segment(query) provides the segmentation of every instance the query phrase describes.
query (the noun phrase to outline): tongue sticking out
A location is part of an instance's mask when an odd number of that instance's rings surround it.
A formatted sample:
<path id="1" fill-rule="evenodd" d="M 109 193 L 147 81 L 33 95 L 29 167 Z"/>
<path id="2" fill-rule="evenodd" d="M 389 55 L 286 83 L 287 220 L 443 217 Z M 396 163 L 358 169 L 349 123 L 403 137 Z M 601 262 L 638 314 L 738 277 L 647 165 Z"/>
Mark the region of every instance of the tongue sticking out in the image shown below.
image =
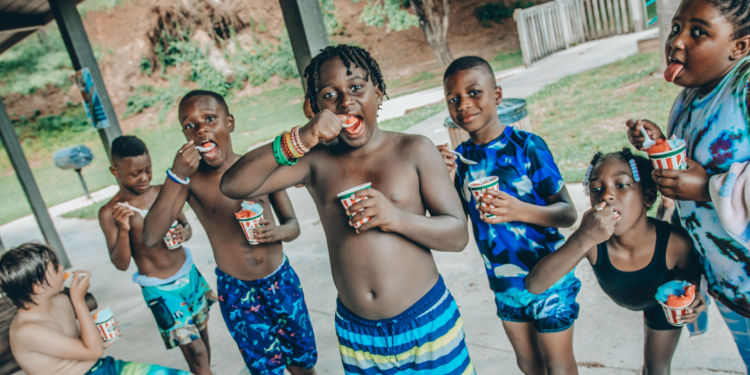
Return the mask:
<path id="1" fill-rule="evenodd" d="M 668 66 L 664 73 L 664 77 L 667 82 L 673 82 L 682 71 L 684 67 L 683 63 L 673 62 L 668 65 Z"/>

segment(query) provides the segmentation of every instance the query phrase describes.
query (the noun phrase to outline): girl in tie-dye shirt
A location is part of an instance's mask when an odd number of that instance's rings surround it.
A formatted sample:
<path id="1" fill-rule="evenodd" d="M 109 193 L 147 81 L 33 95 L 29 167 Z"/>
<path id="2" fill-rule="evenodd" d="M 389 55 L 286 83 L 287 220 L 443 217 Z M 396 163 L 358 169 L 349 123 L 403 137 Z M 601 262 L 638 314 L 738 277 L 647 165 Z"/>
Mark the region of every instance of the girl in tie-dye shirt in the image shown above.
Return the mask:
<path id="1" fill-rule="evenodd" d="M 678 96 L 670 113 L 667 135 L 684 139 L 687 144 L 688 170 L 674 170 L 656 170 L 653 176 L 661 193 L 665 196 L 676 199 L 681 224 L 689 233 L 700 256 L 709 285 L 709 293 L 717 300 L 719 308 L 733 334 L 746 366 L 750 369 L 750 250 L 730 236 L 722 225 L 709 193 L 708 182 L 713 175 L 726 173 L 732 164 L 750 161 L 750 116 L 748 112 L 748 89 L 750 74 L 750 4 L 745 0 L 684 0 L 674 16 L 670 35 L 665 46 L 668 65 L 664 78 L 684 88 Z M 666 138 L 657 125 L 647 121 L 628 121 L 628 136 L 633 145 L 642 149 L 644 137 L 639 134 L 642 126 L 654 140 Z"/>

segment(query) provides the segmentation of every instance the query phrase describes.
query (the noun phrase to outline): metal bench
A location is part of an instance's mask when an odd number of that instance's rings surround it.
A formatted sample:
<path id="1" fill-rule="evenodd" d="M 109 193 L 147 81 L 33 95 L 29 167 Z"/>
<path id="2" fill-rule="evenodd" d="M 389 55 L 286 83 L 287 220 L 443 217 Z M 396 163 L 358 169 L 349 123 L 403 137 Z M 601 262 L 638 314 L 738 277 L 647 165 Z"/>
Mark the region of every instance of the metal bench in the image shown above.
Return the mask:
<path id="1" fill-rule="evenodd" d="M 21 369 L 14 358 L 10 350 L 9 331 L 10 325 L 17 312 L 17 309 L 9 303 L 0 303 L 0 375 L 10 375 L 20 370 Z M 90 311 L 96 310 L 98 306 L 94 297 L 89 293 L 86 294 L 85 301 Z M 69 294 L 68 287 L 62 293 Z"/>

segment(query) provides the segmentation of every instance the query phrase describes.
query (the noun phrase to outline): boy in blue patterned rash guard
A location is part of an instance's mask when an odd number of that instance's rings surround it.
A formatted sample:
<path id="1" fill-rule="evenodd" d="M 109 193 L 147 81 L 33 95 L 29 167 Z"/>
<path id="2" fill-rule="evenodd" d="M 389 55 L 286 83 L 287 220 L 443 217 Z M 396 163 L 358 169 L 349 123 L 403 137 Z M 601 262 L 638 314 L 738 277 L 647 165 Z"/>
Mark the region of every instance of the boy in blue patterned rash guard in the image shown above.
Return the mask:
<path id="1" fill-rule="evenodd" d="M 498 118 L 496 110 L 502 99 L 502 89 L 496 84 L 492 70 L 488 63 L 479 57 L 467 56 L 455 60 L 448 68 L 444 76 L 444 90 L 451 118 L 460 127 L 470 133 L 470 140 L 461 144 L 456 150 L 469 160 L 477 161 L 477 165 L 468 165 L 459 161 L 450 153 L 447 145 L 438 147 L 445 159 L 465 208 L 471 219 L 477 244 L 485 264 L 491 288 L 494 292 L 498 315 L 515 351 L 519 367 L 525 374 L 578 374 L 572 348 L 573 325 L 579 308 L 575 300 L 581 284 L 572 271 L 542 295 L 534 295 L 526 290 L 525 278 L 540 259 L 554 251 L 564 243 L 564 238 L 556 228 L 572 226 L 576 219 L 576 213 L 558 169 L 544 141 L 537 136 L 502 124 Z M 468 184 L 489 175 L 499 177 L 499 190 L 486 192 L 492 197 L 484 196 L 478 203 L 469 191 Z"/>

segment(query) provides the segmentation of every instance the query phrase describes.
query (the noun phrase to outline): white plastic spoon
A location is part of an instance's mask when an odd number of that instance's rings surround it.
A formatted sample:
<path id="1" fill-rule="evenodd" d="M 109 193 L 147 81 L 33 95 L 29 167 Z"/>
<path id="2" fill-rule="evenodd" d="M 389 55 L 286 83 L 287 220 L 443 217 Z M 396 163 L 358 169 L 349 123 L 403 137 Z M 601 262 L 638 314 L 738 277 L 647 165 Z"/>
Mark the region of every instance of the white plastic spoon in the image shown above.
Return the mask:
<path id="1" fill-rule="evenodd" d="M 477 162 L 467 159 L 457 152 L 452 150 L 447 150 L 450 152 L 458 156 L 459 159 L 464 163 L 468 165 L 476 165 L 477 163 Z"/>
<path id="2" fill-rule="evenodd" d="M 141 216 L 145 218 L 145 217 L 148 213 L 148 210 L 142 209 L 137 208 L 125 203 L 118 202 L 117 204 L 128 208 L 135 212 L 139 213 Z"/>
<path id="3" fill-rule="evenodd" d="M 645 141 L 643 143 L 643 147 L 644 149 L 648 149 L 654 145 L 655 145 L 656 142 L 652 140 L 649 136 L 647 132 L 643 126 L 640 127 L 641 132 L 644 136 L 645 137 Z"/>

